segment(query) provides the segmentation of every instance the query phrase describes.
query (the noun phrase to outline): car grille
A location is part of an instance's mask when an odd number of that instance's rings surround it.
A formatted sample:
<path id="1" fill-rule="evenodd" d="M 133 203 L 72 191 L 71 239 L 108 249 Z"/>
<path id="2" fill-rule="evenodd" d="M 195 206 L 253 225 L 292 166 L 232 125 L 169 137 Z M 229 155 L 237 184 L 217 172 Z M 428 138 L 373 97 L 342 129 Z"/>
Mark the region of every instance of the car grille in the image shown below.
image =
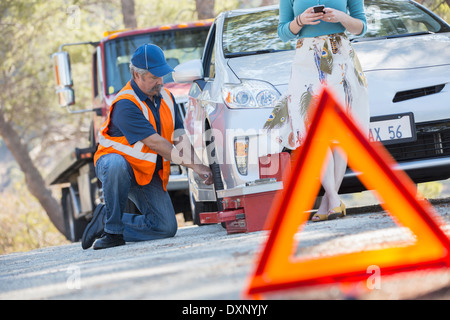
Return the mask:
<path id="1" fill-rule="evenodd" d="M 444 89 L 445 85 L 446 84 L 441 84 L 439 85 L 421 88 L 410 90 L 405 91 L 397 92 L 393 99 L 394 103 L 412 99 L 430 95 L 438 93 Z"/>
<path id="2" fill-rule="evenodd" d="M 397 162 L 422 159 L 450 156 L 450 122 L 443 122 L 445 123 L 433 124 L 416 124 L 417 140 L 414 142 L 395 144 L 385 146 Z"/>

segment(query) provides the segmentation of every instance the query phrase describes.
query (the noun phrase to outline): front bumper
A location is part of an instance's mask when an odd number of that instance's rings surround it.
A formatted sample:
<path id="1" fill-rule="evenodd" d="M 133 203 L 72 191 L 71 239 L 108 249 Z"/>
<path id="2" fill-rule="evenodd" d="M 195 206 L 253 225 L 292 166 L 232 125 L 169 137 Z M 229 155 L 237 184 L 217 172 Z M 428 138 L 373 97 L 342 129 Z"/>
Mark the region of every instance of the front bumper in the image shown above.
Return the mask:
<path id="1" fill-rule="evenodd" d="M 418 183 L 439 180 L 444 180 L 450 178 L 450 157 L 441 157 L 443 158 L 426 159 L 411 161 L 406 161 L 396 164 L 393 169 L 394 171 L 401 170 L 407 174 L 414 183 Z M 342 193 L 347 193 L 360 192 L 366 190 L 364 186 L 360 181 L 358 177 L 360 173 L 352 171 L 351 169 L 347 169 L 346 173 L 339 192 Z"/>
<path id="2" fill-rule="evenodd" d="M 414 183 L 418 183 L 438 180 L 442 180 L 450 178 L 450 119 L 424 123 L 416 123 L 417 140 L 413 142 L 394 144 L 385 146 L 396 162 L 395 170 L 403 170 L 411 179 Z M 341 192 L 344 193 L 358 192 L 364 190 L 364 188 L 357 178 L 358 174 L 348 169 L 341 187 Z"/>

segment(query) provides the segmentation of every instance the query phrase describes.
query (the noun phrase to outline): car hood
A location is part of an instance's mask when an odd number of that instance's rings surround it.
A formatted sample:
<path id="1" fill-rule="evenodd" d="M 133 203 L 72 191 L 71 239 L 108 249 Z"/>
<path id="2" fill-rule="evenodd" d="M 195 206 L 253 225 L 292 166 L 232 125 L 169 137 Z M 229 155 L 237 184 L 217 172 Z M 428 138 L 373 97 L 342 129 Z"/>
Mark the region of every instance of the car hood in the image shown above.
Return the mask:
<path id="1" fill-rule="evenodd" d="M 239 79 L 253 79 L 266 81 L 275 86 L 288 84 L 291 66 L 295 51 L 290 49 L 289 51 L 285 51 L 247 56 L 228 59 L 228 65 L 230 68 Z"/>
<path id="2" fill-rule="evenodd" d="M 450 64 L 450 55 L 448 55 L 450 47 L 450 33 L 444 33 L 442 34 L 425 35 L 410 37 L 363 41 L 355 43 L 353 45 L 357 53 L 364 71 L 411 69 L 444 65 Z M 269 82 L 277 87 L 283 87 L 287 85 L 290 77 L 291 65 L 295 52 L 294 50 L 247 56 L 228 59 L 228 65 L 237 77 L 241 79 L 256 79 Z"/>
<path id="3" fill-rule="evenodd" d="M 450 64 L 450 56 L 448 53 L 450 49 L 450 33 L 426 35 L 391 39 L 385 39 L 364 41 L 355 43 L 353 45 L 357 53 L 364 71 L 366 72 L 380 70 L 390 70 L 407 69 L 429 67 Z"/>

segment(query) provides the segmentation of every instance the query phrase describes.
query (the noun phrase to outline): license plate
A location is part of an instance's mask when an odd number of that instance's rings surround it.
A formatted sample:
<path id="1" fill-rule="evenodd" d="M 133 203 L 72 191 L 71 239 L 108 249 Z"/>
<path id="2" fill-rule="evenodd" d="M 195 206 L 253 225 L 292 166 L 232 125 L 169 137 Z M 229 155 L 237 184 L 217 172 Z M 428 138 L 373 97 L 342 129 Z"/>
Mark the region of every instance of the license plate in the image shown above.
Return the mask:
<path id="1" fill-rule="evenodd" d="M 389 144 L 407 142 L 411 142 L 416 140 L 416 134 L 414 122 L 414 117 L 413 113 L 404 113 L 400 114 L 372 117 L 370 124 L 369 141 L 379 141 L 386 145 Z"/>

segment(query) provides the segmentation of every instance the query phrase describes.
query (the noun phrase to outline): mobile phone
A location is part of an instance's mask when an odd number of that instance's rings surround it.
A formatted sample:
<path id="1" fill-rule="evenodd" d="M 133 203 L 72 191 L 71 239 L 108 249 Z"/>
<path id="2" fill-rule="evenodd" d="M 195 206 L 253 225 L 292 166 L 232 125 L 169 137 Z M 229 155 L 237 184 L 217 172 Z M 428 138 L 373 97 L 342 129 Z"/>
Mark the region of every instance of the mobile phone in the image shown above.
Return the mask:
<path id="1" fill-rule="evenodd" d="M 325 7 L 324 5 L 317 5 L 313 7 L 315 13 L 318 13 L 323 12 L 323 11 Z"/>

